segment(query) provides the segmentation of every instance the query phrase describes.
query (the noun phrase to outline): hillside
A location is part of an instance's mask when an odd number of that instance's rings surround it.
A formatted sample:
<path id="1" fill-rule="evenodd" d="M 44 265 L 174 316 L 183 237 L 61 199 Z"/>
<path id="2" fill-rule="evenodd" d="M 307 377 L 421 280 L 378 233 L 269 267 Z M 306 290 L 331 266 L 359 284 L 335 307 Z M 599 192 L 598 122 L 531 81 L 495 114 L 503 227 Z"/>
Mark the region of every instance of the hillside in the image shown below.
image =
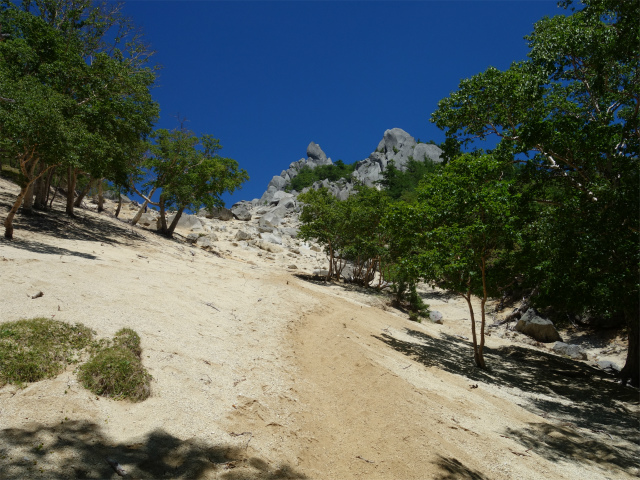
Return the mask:
<path id="1" fill-rule="evenodd" d="M 0 478 L 120 478 L 105 459 L 115 461 L 133 478 L 292 479 L 625 479 L 639 476 L 638 390 L 622 387 L 589 363 L 596 358 L 623 362 L 625 345 L 620 338 L 595 339 L 562 330 L 563 338 L 584 342 L 591 361 L 578 362 L 552 354 L 547 346 L 526 344 L 527 339 L 504 326 L 490 330 L 487 359 L 492 371 L 482 372 L 473 368 L 466 303 L 437 290 L 422 289 L 423 298 L 444 317 L 443 325 L 410 322 L 405 314 L 388 306 L 387 297 L 343 284 L 326 283 L 310 274 L 323 265 L 325 255 L 287 235 L 279 247 L 269 250 L 236 239 L 237 231 L 259 226 L 259 220 L 246 221 L 209 219 L 207 227 L 219 237 L 206 250 L 182 241 L 191 231 L 181 230 L 177 240 L 168 240 L 142 227 L 133 227 L 109 215 L 111 202 L 103 215 L 84 208 L 74 220 L 63 215 L 62 205 L 54 205 L 54 211 L 16 219 L 15 241 L 0 240 L 2 321 L 41 316 L 85 324 L 106 338 L 122 327 L 132 327 L 142 336 L 143 362 L 153 376 L 151 398 L 137 405 L 96 397 L 79 386 L 72 367 L 56 378 L 19 388 L 9 385 L 0 388 Z M 16 186 L 0 178 L 0 207 L 4 212 L 16 194 Z M 134 212 L 124 209 L 123 220 Z"/>

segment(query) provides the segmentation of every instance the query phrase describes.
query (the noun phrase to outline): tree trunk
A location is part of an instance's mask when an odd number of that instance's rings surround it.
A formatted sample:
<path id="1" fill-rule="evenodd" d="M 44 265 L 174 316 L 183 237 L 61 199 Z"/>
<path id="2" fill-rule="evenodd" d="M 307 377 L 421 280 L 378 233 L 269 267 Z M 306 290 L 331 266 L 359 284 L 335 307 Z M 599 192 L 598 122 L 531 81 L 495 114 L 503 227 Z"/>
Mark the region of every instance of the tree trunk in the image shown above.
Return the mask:
<path id="1" fill-rule="evenodd" d="M 35 182 L 31 181 L 28 185 L 27 189 L 24 195 L 23 203 L 22 208 L 22 213 L 29 215 L 33 213 L 34 190 Z"/>
<path id="2" fill-rule="evenodd" d="M 483 366 L 480 368 L 485 368 L 485 364 L 483 356 L 483 352 L 485 341 L 486 310 L 486 303 L 488 296 L 487 292 L 486 273 L 486 261 L 483 257 L 481 266 L 482 272 L 483 296 L 481 302 L 481 326 L 479 352 L 479 356 L 481 360 Z"/>
<path id="3" fill-rule="evenodd" d="M 147 206 L 149 202 L 149 200 L 155 192 L 157 188 L 153 188 L 153 189 L 147 198 L 142 197 L 146 199 L 136 214 L 131 221 L 131 225 L 136 225 L 139 220 L 146 209 Z M 163 215 L 162 211 L 160 215 Z"/>
<path id="4" fill-rule="evenodd" d="M 75 191 L 77 175 L 77 170 L 72 167 L 68 167 L 67 176 L 67 195 L 66 214 L 72 217 L 75 216 L 74 209 L 74 203 Z"/>
<path id="5" fill-rule="evenodd" d="M 471 301 L 471 290 L 469 289 L 463 296 L 467 302 L 470 315 L 471 319 L 471 324 L 472 336 L 474 355 L 474 359 L 476 366 L 482 369 L 486 368 L 482 352 L 478 347 L 477 337 L 476 332 L 475 319 L 474 312 Z"/>
<path id="6" fill-rule="evenodd" d="M 167 232 L 166 216 L 164 199 L 161 197 L 159 201 L 160 217 L 160 231 L 162 234 L 166 234 Z"/>
<path id="7" fill-rule="evenodd" d="M 42 205 L 43 210 L 47 208 L 47 204 L 49 203 L 49 199 L 51 190 L 51 185 L 55 171 L 55 166 L 49 172 L 44 183 L 43 193 L 45 194 Z M 54 195 L 55 197 L 55 190 Z M 37 203 L 37 197 L 36 200 Z"/>
<path id="8" fill-rule="evenodd" d="M 13 220 L 27 192 L 29 185 L 21 187 L 21 190 L 12 208 L 9 212 L 4 222 L 5 231 L 4 233 L 4 237 L 10 240 L 13 239 Z"/>
<path id="9" fill-rule="evenodd" d="M 58 191 L 60 187 L 60 184 L 62 180 L 62 175 L 58 175 L 58 180 L 56 185 L 54 188 L 54 193 L 49 203 L 49 207 L 50 211 L 52 209 L 52 205 L 57 195 Z"/>
<path id="10" fill-rule="evenodd" d="M 33 208 L 40 210 L 46 210 L 46 199 L 48 184 L 50 177 L 50 172 L 49 175 L 40 175 L 34 184 L 34 188 L 35 198 Z"/>
<path id="11" fill-rule="evenodd" d="M 115 217 L 118 218 L 122 205 L 122 196 L 119 192 L 118 194 L 118 205 L 115 212 Z"/>
<path id="12" fill-rule="evenodd" d="M 95 181 L 95 180 L 90 178 L 88 182 L 85 186 L 81 191 L 75 200 L 74 205 L 74 207 L 76 207 L 80 208 L 83 200 L 93 185 Z"/>
<path id="13" fill-rule="evenodd" d="M 633 312 L 624 312 L 627 320 L 628 336 L 628 350 L 625 365 L 619 374 L 623 384 L 629 383 L 635 387 L 640 387 L 640 352 L 639 348 L 640 340 L 640 323 L 638 311 Z"/>
<path id="14" fill-rule="evenodd" d="M 104 209 L 103 185 L 103 179 L 99 179 L 98 182 L 98 206 L 97 211 L 101 213 Z"/>
<path id="15" fill-rule="evenodd" d="M 35 180 L 36 180 L 42 175 L 48 172 L 50 168 L 55 168 L 55 166 L 50 166 L 40 171 L 38 175 L 34 175 L 36 169 L 39 163 L 37 156 L 34 160 L 34 149 L 29 153 L 25 153 L 19 161 L 23 176 L 27 181 L 21 186 L 21 190 L 13 206 L 9 212 L 4 222 L 5 231 L 4 236 L 8 239 L 13 239 L 13 220 L 29 189 Z"/>
<path id="16" fill-rule="evenodd" d="M 184 206 L 180 207 L 175 216 L 171 224 L 166 232 L 166 236 L 170 238 L 171 238 L 179 220 L 182 214 L 186 207 L 187 206 Z"/>

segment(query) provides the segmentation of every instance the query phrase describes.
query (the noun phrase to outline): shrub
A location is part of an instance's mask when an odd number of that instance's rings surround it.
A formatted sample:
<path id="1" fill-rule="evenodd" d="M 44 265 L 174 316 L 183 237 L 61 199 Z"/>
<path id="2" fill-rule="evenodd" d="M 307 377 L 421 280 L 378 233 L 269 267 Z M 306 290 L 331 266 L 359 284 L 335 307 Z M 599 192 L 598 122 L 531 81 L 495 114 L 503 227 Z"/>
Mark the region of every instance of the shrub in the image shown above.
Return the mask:
<path id="1" fill-rule="evenodd" d="M 24 383 L 33 382 L 48 378 L 53 378 L 63 371 L 66 365 L 78 361 L 78 354 L 92 342 L 93 332 L 88 328 L 80 324 L 71 325 L 63 322 L 44 318 L 33 318 L 0 324 L 0 385 L 12 383 L 20 386 Z"/>
<path id="2" fill-rule="evenodd" d="M 145 400 L 150 394 L 150 382 L 152 377 L 143 366 L 140 357 L 141 350 L 140 343 L 140 338 L 136 332 L 128 328 L 123 328 L 116 333 L 113 342 L 106 342 L 97 348 L 89 361 L 79 368 L 79 379 L 83 386 L 97 395 L 118 399 L 126 399 L 137 402 Z"/>

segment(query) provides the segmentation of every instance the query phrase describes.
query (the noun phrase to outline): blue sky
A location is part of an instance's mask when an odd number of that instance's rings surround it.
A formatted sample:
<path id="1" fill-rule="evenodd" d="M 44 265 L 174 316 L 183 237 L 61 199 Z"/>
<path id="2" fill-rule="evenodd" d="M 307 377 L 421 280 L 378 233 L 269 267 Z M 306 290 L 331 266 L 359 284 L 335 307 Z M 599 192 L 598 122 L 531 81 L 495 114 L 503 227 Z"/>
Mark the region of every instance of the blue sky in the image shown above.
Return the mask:
<path id="1" fill-rule="evenodd" d="M 155 53 L 154 62 L 162 66 L 153 94 L 162 109 L 157 128 L 175 128 L 178 116 L 188 118 L 187 127 L 198 134 L 210 133 L 222 142 L 221 155 L 235 159 L 251 178 L 238 193 L 224 196 L 227 207 L 240 200 L 259 198 L 273 175 L 277 175 L 291 163 L 306 156 L 306 146 L 312 141 L 318 143 L 329 157 L 349 163 L 366 158 L 376 147 L 386 129 L 400 127 L 423 141 L 443 141 L 444 134 L 428 121 L 438 102 L 456 89 L 460 81 L 493 66 L 505 70 L 511 62 L 526 59 L 527 48 L 524 39 L 539 18 L 563 13 L 554 0 L 462 1 L 187 1 L 127 0 L 124 11 L 142 28 Z"/>

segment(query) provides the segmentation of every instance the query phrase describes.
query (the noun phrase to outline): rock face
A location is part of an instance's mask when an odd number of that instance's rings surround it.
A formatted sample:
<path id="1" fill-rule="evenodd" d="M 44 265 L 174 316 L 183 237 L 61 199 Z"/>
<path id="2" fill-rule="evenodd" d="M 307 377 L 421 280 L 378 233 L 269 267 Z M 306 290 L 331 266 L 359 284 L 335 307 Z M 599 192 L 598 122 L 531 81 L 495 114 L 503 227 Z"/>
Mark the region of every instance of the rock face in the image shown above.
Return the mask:
<path id="1" fill-rule="evenodd" d="M 551 321 L 538 316 L 533 308 L 529 308 L 517 323 L 515 329 L 520 332 L 531 337 L 540 342 L 546 343 L 555 342 L 562 342 L 562 339 Z"/>
<path id="2" fill-rule="evenodd" d="M 442 151 L 437 145 L 418 143 L 410 134 L 399 128 L 394 128 L 384 132 L 383 138 L 379 143 L 375 151 L 366 159 L 357 162 L 355 170 L 350 181 L 342 180 L 335 182 L 323 181 L 315 183 L 311 188 L 318 189 L 322 187 L 328 188 L 332 194 L 341 200 L 345 200 L 351 194 L 355 182 L 359 182 L 369 186 L 375 186 L 377 181 L 382 180 L 382 173 L 392 160 L 398 169 L 405 170 L 410 158 L 419 161 L 430 159 L 436 162 L 441 162 Z M 315 168 L 318 166 L 334 164 L 317 143 L 311 142 L 307 148 L 307 157 L 290 164 L 288 169 L 282 171 L 280 175 L 272 177 L 267 189 L 259 200 L 254 200 L 254 204 L 264 205 L 283 200 L 284 191 L 290 180 L 294 178 L 303 167 Z M 298 192 L 292 192 L 291 200 L 288 204 L 288 208 L 296 208 L 290 206 L 291 202 L 295 205 Z"/>

